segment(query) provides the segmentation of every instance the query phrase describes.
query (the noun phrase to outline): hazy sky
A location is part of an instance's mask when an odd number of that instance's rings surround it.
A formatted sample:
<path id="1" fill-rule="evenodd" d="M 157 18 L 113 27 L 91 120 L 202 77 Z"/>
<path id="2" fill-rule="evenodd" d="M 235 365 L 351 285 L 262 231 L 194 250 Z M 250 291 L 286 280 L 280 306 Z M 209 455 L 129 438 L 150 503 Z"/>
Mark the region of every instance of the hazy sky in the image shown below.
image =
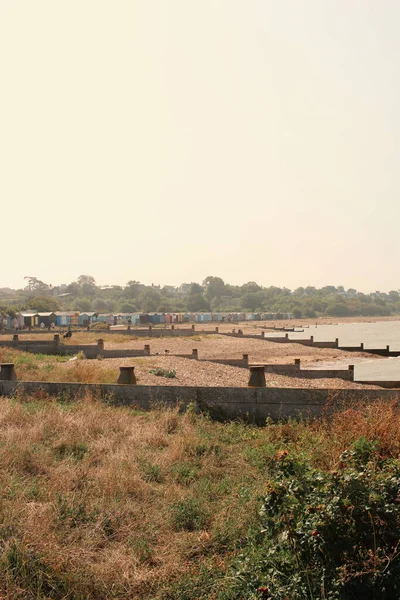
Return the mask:
<path id="1" fill-rule="evenodd" d="M 93 275 L 99 283 L 125 284 L 129 279 L 172 285 L 217 275 L 234 284 L 254 280 L 264 285 L 342 285 L 367 291 L 399 288 L 400 89 L 400 4 L 399 0 L 69 0 L 0 0 L 0 286 L 22 287 L 24 275 L 35 276 L 54 285 L 76 279 L 81 273 Z"/>

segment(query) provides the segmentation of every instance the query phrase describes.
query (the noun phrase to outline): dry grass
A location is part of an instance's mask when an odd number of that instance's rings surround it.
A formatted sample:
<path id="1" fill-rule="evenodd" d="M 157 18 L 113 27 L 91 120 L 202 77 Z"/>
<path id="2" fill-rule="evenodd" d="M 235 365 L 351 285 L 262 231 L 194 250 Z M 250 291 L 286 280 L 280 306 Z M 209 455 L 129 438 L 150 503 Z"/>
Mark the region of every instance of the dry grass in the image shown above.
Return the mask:
<path id="1" fill-rule="evenodd" d="M 258 509 L 267 478 L 266 467 L 268 458 L 283 448 L 307 458 L 313 465 L 326 469 L 335 468 L 340 454 L 362 435 L 379 443 L 382 454 L 398 458 L 400 448 L 400 415 L 397 407 L 379 402 L 362 407 L 353 407 L 335 415 L 331 421 L 289 422 L 257 428 L 237 423 L 213 423 L 206 418 L 192 413 L 179 414 L 177 410 L 161 410 L 143 413 L 127 408 L 110 408 L 88 396 L 74 404 L 64 404 L 51 398 L 25 397 L 0 400 L 0 478 L 2 494 L 0 505 L 0 597 L 10 599 L 139 599 L 192 598 L 190 592 L 184 596 L 165 591 L 184 579 L 189 590 L 191 573 L 212 566 L 222 577 L 241 546 L 249 528 L 258 527 Z"/>
<path id="2" fill-rule="evenodd" d="M 189 566 L 216 553 L 223 560 L 227 545 L 232 546 L 256 517 L 258 500 L 263 485 L 256 468 L 249 468 L 242 451 L 244 439 L 253 439 L 253 429 L 244 428 L 230 440 L 229 427 L 211 423 L 205 419 L 168 410 L 139 414 L 132 410 L 108 408 L 89 397 L 74 405 L 62 405 L 50 399 L 24 398 L 19 401 L 1 400 L 0 433 L 3 442 L 0 447 L 1 517 L 0 535 L 2 551 L 1 559 L 0 590 L 6 598 L 157 598 L 162 586 L 185 573 Z M 52 596 L 48 592 L 50 586 L 57 590 Z M 227 514 L 232 514 L 232 520 L 226 521 Z"/>

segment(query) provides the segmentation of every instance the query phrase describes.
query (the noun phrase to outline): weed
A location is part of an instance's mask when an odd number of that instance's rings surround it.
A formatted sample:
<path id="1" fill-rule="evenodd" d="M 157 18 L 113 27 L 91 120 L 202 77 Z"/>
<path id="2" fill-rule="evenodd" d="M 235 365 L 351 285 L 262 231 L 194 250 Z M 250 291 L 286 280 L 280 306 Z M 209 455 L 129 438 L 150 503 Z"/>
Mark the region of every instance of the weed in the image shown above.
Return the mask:
<path id="1" fill-rule="evenodd" d="M 195 498 L 187 498 L 174 504 L 170 508 L 171 521 L 175 530 L 180 531 L 180 530 L 193 531 L 204 529 L 208 519 L 208 514 L 201 502 Z"/>
<path id="2" fill-rule="evenodd" d="M 138 559 L 140 563 L 150 562 L 152 559 L 154 554 L 154 550 L 152 546 L 148 540 L 141 537 L 131 536 L 129 539 L 129 544 L 134 554 Z"/>
<path id="3" fill-rule="evenodd" d="M 97 510 L 88 511 L 85 504 L 82 502 L 75 503 L 74 500 L 70 501 L 65 495 L 59 494 L 57 501 L 57 509 L 58 521 L 68 525 L 72 528 L 77 527 L 83 524 L 94 522 L 98 514 Z"/>
<path id="4" fill-rule="evenodd" d="M 176 371 L 174 370 L 169 370 L 161 368 L 155 368 L 157 369 L 152 369 L 148 372 L 156 376 L 168 378 L 176 378 Z"/>
<path id="5" fill-rule="evenodd" d="M 147 460 L 140 461 L 142 476 L 145 481 L 152 482 L 161 483 L 163 479 L 160 465 L 154 464 Z"/>
<path id="6" fill-rule="evenodd" d="M 199 468 L 190 464 L 178 464 L 173 467 L 171 471 L 173 476 L 177 482 L 183 485 L 189 485 L 194 482 L 198 478 L 199 472 Z"/>
<path id="7" fill-rule="evenodd" d="M 55 454 L 58 460 L 62 460 L 67 458 L 71 458 L 77 461 L 81 461 L 88 451 L 87 444 L 83 443 L 62 443 L 55 448 Z"/>

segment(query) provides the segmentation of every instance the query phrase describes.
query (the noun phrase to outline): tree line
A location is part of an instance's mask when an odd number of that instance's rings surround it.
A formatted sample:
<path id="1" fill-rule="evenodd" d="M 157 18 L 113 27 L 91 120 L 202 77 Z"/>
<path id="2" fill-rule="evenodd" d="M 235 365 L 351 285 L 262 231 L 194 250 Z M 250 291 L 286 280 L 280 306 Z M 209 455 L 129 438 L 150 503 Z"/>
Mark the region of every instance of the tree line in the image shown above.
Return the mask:
<path id="1" fill-rule="evenodd" d="M 398 290 L 365 294 L 352 288 L 346 290 L 343 286 L 301 287 L 294 290 L 273 286 L 265 287 L 251 281 L 239 286 L 226 283 L 221 277 L 209 276 L 201 283 L 194 282 L 183 284 L 177 288 L 172 286 L 146 285 L 134 280 L 128 281 L 125 286 L 113 285 L 99 286 L 91 275 L 81 275 L 76 281 L 54 287 L 34 277 L 28 277 L 25 289 L 15 290 L 8 288 L 0 288 L 0 312 L 12 315 L 20 310 L 54 311 L 92 311 L 100 313 L 159 312 L 253 312 L 292 313 L 295 318 L 314 318 L 322 315 L 339 316 L 383 316 L 400 313 L 400 294 Z"/>

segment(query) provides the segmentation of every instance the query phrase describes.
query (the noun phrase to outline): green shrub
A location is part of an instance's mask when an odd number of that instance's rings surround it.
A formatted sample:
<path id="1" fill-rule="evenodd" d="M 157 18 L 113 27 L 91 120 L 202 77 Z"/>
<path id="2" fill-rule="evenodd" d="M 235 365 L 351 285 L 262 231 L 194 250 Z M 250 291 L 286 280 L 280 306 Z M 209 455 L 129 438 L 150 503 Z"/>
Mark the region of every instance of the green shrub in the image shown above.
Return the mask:
<path id="1" fill-rule="evenodd" d="M 174 370 L 169 370 L 161 368 L 156 368 L 158 369 L 153 369 L 149 370 L 150 373 L 156 376 L 168 378 L 176 378 L 176 371 Z"/>
<path id="2" fill-rule="evenodd" d="M 400 595 L 400 460 L 380 458 L 375 443 L 360 437 L 351 450 L 344 453 L 336 470 L 326 473 L 314 469 L 302 460 L 292 458 L 283 450 L 269 464 L 270 476 L 261 511 L 262 529 L 248 544 L 243 553 L 236 580 L 237 591 L 255 598 L 254 591 L 260 587 L 259 597 L 269 597 L 273 600 L 309 600 L 398 599 Z"/>

